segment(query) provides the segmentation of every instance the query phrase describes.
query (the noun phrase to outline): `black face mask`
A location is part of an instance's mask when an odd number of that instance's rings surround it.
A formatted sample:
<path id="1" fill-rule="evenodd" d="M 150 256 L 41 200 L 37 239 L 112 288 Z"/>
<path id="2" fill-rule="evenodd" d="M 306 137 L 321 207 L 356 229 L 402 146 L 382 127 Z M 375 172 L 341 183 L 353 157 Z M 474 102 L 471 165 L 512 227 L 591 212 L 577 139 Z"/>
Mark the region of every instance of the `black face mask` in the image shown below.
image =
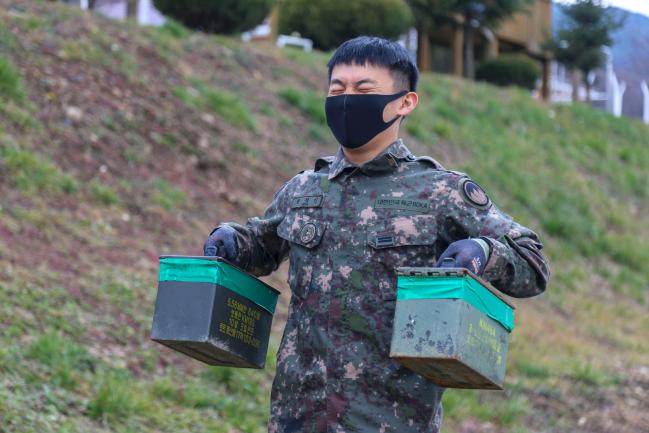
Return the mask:
<path id="1" fill-rule="evenodd" d="M 394 123 L 400 116 L 396 116 L 387 123 L 383 121 L 383 112 L 387 104 L 405 95 L 407 91 L 389 95 L 377 94 L 346 94 L 327 97 L 325 107 L 327 122 L 333 134 L 341 145 L 348 148 L 357 148 L 367 143 Z"/>

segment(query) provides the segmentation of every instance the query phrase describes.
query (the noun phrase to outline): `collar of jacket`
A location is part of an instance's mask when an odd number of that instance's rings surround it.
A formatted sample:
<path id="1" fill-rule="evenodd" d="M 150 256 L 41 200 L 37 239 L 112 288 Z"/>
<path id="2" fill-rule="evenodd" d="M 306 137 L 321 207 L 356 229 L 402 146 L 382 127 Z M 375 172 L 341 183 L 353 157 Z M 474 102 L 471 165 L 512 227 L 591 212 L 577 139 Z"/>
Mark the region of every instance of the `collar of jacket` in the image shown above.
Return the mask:
<path id="1" fill-rule="evenodd" d="M 398 165 L 398 161 L 405 160 L 413 156 L 401 139 L 397 139 L 373 159 L 359 166 L 347 160 L 344 155 L 342 148 L 339 149 L 330 167 L 328 178 L 331 180 L 335 178 L 348 168 L 361 169 L 359 170 L 367 174 L 386 172 L 395 170 Z"/>

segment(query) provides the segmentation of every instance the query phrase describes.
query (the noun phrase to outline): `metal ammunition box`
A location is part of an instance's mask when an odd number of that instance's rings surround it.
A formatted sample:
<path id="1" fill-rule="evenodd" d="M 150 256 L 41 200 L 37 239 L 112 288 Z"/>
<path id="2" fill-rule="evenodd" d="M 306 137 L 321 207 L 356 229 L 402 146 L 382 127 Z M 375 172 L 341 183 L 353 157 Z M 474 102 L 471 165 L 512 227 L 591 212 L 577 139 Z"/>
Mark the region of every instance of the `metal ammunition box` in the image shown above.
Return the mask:
<path id="1" fill-rule="evenodd" d="M 249 368 L 264 368 L 273 315 L 279 292 L 265 283 L 217 257 L 189 256 L 161 256 L 160 262 L 159 284 L 152 325 L 151 339 L 208 364 Z"/>
<path id="2" fill-rule="evenodd" d="M 454 388 L 489 389 L 503 389 L 509 336 L 514 324 L 514 308 L 490 285 L 465 269 L 455 268 L 399 268 L 398 272 L 397 299 L 390 355 L 394 359 L 440 386 Z"/>

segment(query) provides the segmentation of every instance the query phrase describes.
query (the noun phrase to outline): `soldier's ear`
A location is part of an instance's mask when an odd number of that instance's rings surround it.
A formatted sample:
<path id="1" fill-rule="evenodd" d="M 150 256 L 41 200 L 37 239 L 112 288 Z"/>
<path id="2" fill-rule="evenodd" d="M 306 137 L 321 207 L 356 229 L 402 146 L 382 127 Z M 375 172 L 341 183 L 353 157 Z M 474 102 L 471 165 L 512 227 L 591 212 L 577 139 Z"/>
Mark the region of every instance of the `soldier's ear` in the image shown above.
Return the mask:
<path id="1" fill-rule="evenodd" d="M 418 96 L 416 92 L 409 92 L 401 98 L 397 112 L 397 114 L 403 117 L 407 116 L 409 114 L 414 110 L 418 103 Z"/>

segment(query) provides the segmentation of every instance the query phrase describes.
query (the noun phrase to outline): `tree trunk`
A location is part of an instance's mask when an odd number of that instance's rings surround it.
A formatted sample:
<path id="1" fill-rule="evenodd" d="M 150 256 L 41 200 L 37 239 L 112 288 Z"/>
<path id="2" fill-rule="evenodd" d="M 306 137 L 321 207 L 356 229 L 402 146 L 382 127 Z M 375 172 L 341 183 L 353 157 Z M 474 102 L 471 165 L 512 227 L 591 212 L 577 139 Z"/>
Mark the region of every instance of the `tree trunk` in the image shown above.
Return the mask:
<path id="1" fill-rule="evenodd" d="M 137 10 L 138 0 L 127 0 L 127 18 L 132 18 L 137 16 Z"/>
<path id="2" fill-rule="evenodd" d="M 585 81 L 586 93 L 586 101 L 590 104 L 592 100 L 591 97 L 591 85 L 587 78 Z"/>
<path id="3" fill-rule="evenodd" d="M 471 24 L 470 19 L 467 19 L 464 24 L 464 76 L 467 78 L 472 79 L 475 77 L 474 54 L 474 42 L 475 30 Z"/>
<path id="4" fill-rule="evenodd" d="M 95 6 L 96 6 L 97 0 L 88 0 L 88 9 L 90 10 L 94 10 Z"/>
<path id="5" fill-rule="evenodd" d="M 581 81 L 580 78 L 580 72 L 577 70 L 573 70 L 572 72 L 571 70 L 572 92 L 572 102 L 575 103 L 579 102 L 579 86 Z"/>
<path id="6" fill-rule="evenodd" d="M 430 38 L 428 32 L 417 28 L 418 37 L 417 46 L 417 61 L 419 68 L 421 72 L 430 72 L 433 70 L 432 65 Z"/>

